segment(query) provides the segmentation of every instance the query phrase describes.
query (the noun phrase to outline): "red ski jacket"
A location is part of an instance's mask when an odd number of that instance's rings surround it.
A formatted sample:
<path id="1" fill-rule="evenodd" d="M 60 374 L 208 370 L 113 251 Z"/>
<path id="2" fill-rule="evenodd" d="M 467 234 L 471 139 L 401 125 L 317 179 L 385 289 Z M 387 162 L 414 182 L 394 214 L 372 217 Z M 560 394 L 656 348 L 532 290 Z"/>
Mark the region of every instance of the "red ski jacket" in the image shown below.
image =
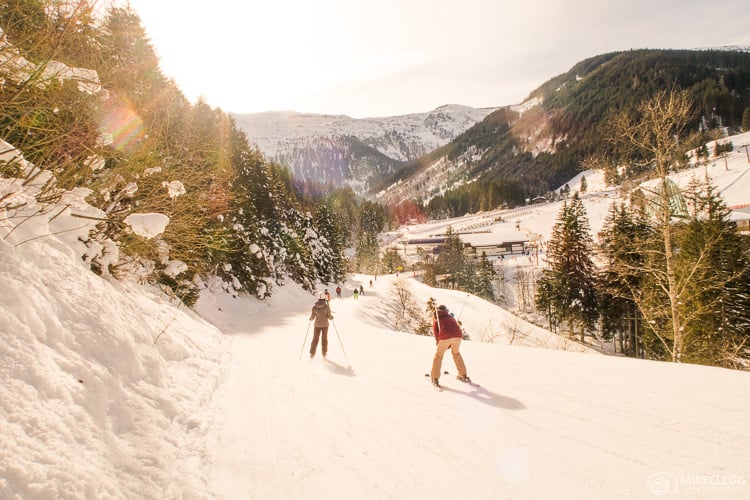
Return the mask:
<path id="1" fill-rule="evenodd" d="M 456 320 L 445 310 L 437 310 L 437 322 L 434 318 L 432 328 L 436 341 L 452 338 L 463 337 L 462 331 Z M 438 326 L 438 320 L 439 322 L 439 329 Z"/>

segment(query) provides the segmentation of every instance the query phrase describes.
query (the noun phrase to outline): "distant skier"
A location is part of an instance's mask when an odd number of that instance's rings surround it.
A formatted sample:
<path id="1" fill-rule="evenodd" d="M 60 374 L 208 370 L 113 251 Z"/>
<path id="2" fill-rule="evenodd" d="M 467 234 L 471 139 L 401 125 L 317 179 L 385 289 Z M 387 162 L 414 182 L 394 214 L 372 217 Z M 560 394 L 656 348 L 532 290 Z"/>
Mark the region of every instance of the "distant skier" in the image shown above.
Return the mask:
<path id="1" fill-rule="evenodd" d="M 341 298 L 341 294 L 342 290 L 340 286 L 336 286 L 338 287 L 335 289 L 337 296 L 337 298 Z"/>
<path id="2" fill-rule="evenodd" d="M 364 289 L 363 285 L 360 285 L 359 289 L 359 293 L 360 295 L 364 295 Z"/>
<path id="3" fill-rule="evenodd" d="M 328 344 L 327 336 L 329 320 L 333 320 L 329 304 L 322 292 L 312 308 L 310 317 L 310 321 L 314 321 L 314 333 L 310 349 L 310 358 L 314 357 L 319 340 L 322 337 L 321 345 L 323 357 L 326 357 Z"/>
<path id="4" fill-rule="evenodd" d="M 356 287 L 353 292 L 353 298 L 354 300 L 358 300 L 359 295 L 359 291 Z"/>
<path id="5" fill-rule="evenodd" d="M 463 333 L 456 319 L 451 316 L 445 305 L 439 305 L 435 311 L 432 328 L 436 341 L 437 349 L 433 359 L 432 367 L 430 376 L 433 385 L 439 385 L 439 380 L 443 356 L 446 350 L 450 348 L 458 374 L 457 378 L 462 381 L 466 382 L 470 382 L 464 361 L 459 351 L 460 344 L 463 337 Z"/>
<path id="6" fill-rule="evenodd" d="M 328 290 L 326 289 L 325 289 L 324 294 L 325 296 L 325 300 L 328 302 L 330 302 L 331 298 L 331 296 Z"/>

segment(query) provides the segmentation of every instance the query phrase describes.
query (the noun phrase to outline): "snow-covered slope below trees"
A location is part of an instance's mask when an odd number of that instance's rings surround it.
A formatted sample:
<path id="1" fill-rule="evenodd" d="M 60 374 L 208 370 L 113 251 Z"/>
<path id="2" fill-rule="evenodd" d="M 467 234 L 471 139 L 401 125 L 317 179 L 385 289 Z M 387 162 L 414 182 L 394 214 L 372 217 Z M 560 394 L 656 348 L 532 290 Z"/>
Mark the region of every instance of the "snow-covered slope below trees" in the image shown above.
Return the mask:
<path id="1" fill-rule="evenodd" d="M 497 108 L 480 109 L 457 105 L 446 105 L 426 113 L 418 113 L 400 116 L 357 119 L 342 115 L 323 115 L 288 112 L 272 112 L 234 115 L 235 122 L 266 157 L 290 168 L 296 178 L 323 183 L 332 182 L 335 186 L 352 185 L 359 193 L 364 190 L 363 186 L 371 177 L 392 172 L 399 163 L 420 157 L 450 141 Z"/>
<path id="2" fill-rule="evenodd" d="M 166 498 L 206 498 L 204 437 L 209 416 L 203 413 L 219 381 L 228 346 L 221 332 L 191 311 L 165 298 L 158 290 L 130 282 L 121 282 L 95 275 L 80 258 L 89 250 L 79 240 L 102 215 L 82 201 L 88 191 L 82 189 L 64 198 L 63 206 L 25 219 L 8 219 L 4 210 L 0 210 L 4 222 L 0 230 L 0 448 L 0 499 Z M 8 194 L 11 180 L 1 179 L 0 194 Z"/>

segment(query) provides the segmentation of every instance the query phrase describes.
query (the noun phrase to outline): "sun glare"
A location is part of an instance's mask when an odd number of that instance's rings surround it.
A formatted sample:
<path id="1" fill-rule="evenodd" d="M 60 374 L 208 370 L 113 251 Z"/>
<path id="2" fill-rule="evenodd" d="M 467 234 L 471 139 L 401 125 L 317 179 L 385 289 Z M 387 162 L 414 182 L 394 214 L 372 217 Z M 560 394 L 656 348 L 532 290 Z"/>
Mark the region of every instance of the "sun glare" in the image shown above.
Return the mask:
<path id="1" fill-rule="evenodd" d="M 143 122 L 129 102 L 123 99 L 117 99 L 112 102 L 108 102 L 106 106 L 107 110 L 101 120 L 100 127 L 102 133 L 111 138 L 111 143 L 117 150 L 127 152 L 135 148 L 145 137 L 145 130 Z"/>

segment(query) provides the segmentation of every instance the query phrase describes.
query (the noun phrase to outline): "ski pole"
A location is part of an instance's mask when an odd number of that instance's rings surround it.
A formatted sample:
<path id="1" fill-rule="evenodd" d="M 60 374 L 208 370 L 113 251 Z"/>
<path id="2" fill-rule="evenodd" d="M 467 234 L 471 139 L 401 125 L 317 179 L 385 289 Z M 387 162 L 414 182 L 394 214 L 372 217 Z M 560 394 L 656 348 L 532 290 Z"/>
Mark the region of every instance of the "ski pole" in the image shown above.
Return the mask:
<path id="1" fill-rule="evenodd" d="M 344 346 L 334 321 L 332 319 L 331 322 L 334 328 L 334 330 L 341 346 L 343 352 L 346 358 L 349 365 L 351 365 L 351 364 L 344 348 Z"/>
<path id="2" fill-rule="evenodd" d="M 307 337 L 309 333 L 309 330 L 312 323 L 312 320 L 310 320 L 309 324 L 308 322 L 308 327 L 306 331 L 305 337 L 303 341 L 302 347 L 300 351 L 299 358 L 297 358 L 301 360 L 302 354 L 304 350 L 304 345 L 305 347 Z"/>
<path id="3" fill-rule="evenodd" d="M 460 320 L 461 315 L 463 311 L 467 301 L 470 295 L 468 294 L 467 294 L 465 299 L 464 300 L 462 307 L 457 317 L 457 320 Z"/>
<path id="4" fill-rule="evenodd" d="M 432 312 L 433 318 L 437 326 L 438 332 L 440 332 L 441 331 L 439 318 L 437 312 L 437 307 L 435 306 L 435 302 L 433 298 L 429 298 L 431 299 L 428 302 L 428 306 Z"/>

